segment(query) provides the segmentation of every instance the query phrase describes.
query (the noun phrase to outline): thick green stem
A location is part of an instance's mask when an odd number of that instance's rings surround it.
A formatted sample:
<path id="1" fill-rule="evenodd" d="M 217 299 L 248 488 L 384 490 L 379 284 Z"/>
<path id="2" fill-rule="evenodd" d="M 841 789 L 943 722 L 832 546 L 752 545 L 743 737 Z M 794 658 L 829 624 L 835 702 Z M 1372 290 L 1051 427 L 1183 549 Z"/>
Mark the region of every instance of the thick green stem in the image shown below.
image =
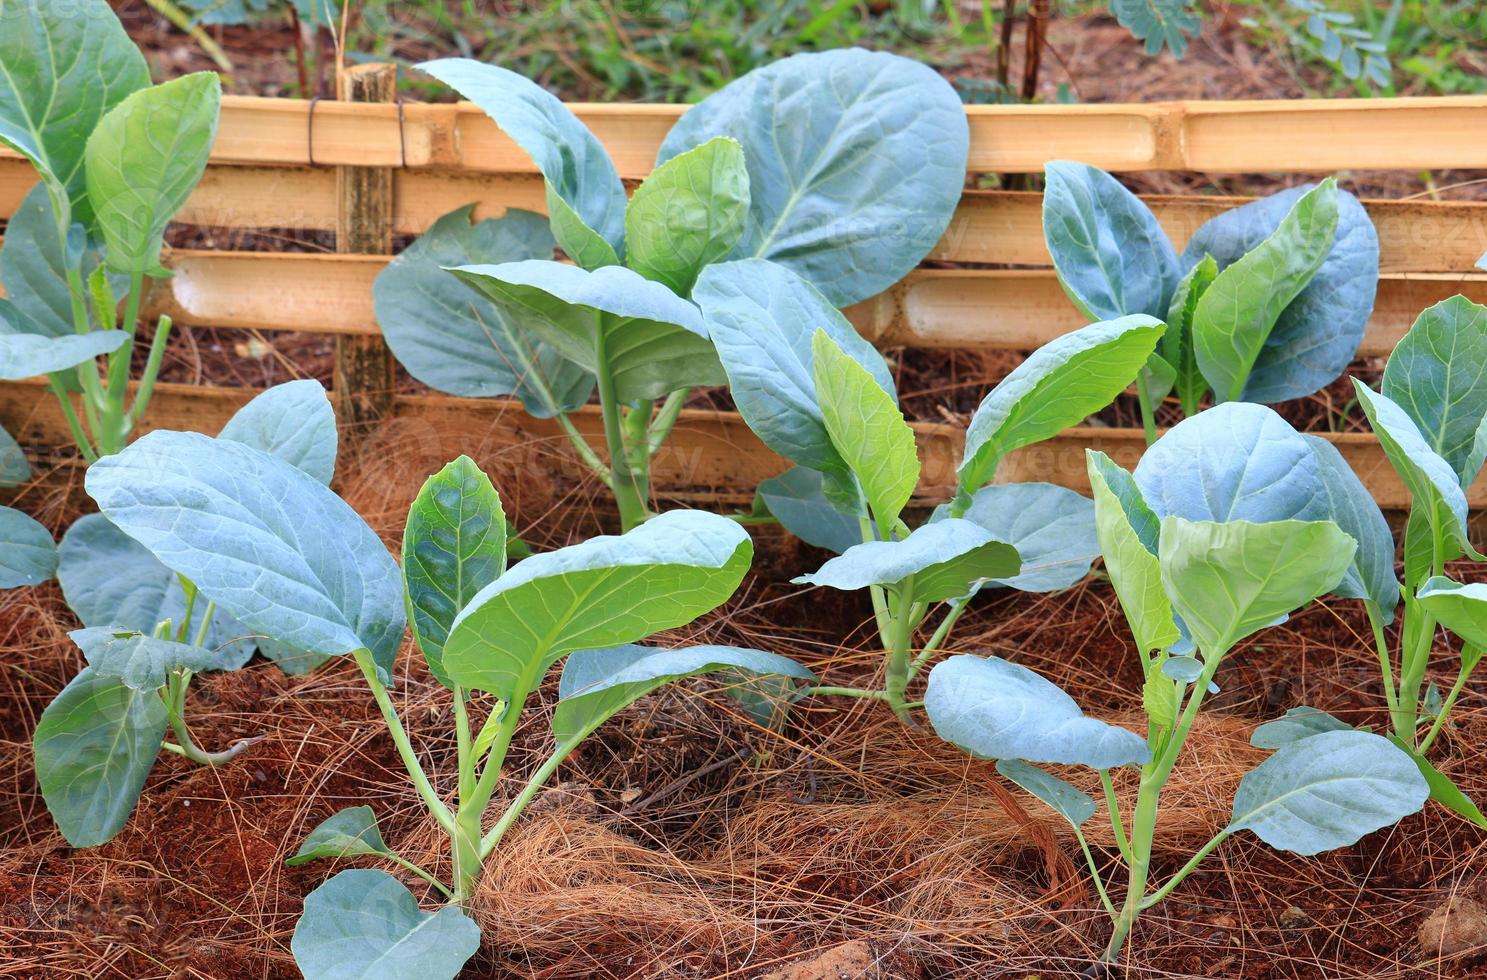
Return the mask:
<path id="1" fill-rule="evenodd" d="M 61 408 L 77 448 L 88 463 L 96 462 L 99 457 L 81 423 L 68 393 L 58 380 L 56 375 L 50 375 L 48 386 Z"/>
<path id="2" fill-rule="evenodd" d="M 533 774 L 526 785 L 480 842 L 480 854 L 482 858 L 488 856 L 498 845 L 504 835 L 572 751 L 597 727 L 595 723 L 556 747 L 553 753 Z"/>
<path id="3" fill-rule="evenodd" d="M 136 422 L 140 421 L 149 405 L 162 363 L 173 321 L 169 316 L 161 316 L 153 337 L 145 366 L 131 412 L 132 419 Z"/>
<path id="4" fill-rule="evenodd" d="M 1149 370 L 1143 367 L 1136 383 L 1138 401 L 1146 444 L 1151 447 L 1157 440 L 1158 436 L 1154 407 L 1147 389 L 1147 382 L 1150 376 Z"/>
<path id="5" fill-rule="evenodd" d="M 103 453 L 112 454 L 122 449 L 130 428 L 130 422 L 125 407 L 133 345 L 144 285 L 144 274 L 136 270 L 130 274 L 129 290 L 120 324 L 127 336 L 125 340 L 108 358 L 107 398 L 101 423 L 103 430 L 100 435 Z"/>
<path id="6" fill-rule="evenodd" d="M 680 389 L 669 394 L 650 425 L 646 440 L 647 455 L 654 456 L 671 432 L 690 393 L 690 389 Z"/>
<path id="7" fill-rule="evenodd" d="M 385 688 L 378 677 L 376 666 L 369 651 L 364 649 L 355 651 L 353 655 L 368 685 L 371 689 L 398 752 L 416 789 L 434 818 L 446 832 L 453 834 L 455 823 L 453 815 L 434 790 L 425 774 L 397 713 Z"/>
<path id="8" fill-rule="evenodd" d="M 606 361 L 605 344 L 602 327 L 596 331 L 596 355 L 598 387 L 611 471 L 611 487 L 619 512 L 622 530 L 628 531 L 640 525 L 650 516 L 648 507 L 649 485 L 648 466 L 644 466 L 636 473 L 631 453 L 625 439 L 624 424 L 612 374 Z"/>
<path id="9" fill-rule="evenodd" d="M 897 718 L 907 726 L 914 726 L 905 698 L 909 677 L 909 651 L 914 625 L 910 599 L 913 580 L 912 574 L 901 583 L 897 591 L 899 600 L 891 618 L 892 627 L 885 682 L 886 700 Z"/>
<path id="10" fill-rule="evenodd" d="M 481 841 L 483 807 L 476 808 L 471 801 L 461 805 L 456 817 L 454 827 L 450 834 L 454 874 L 454 902 L 465 903 L 473 896 L 478 886 L 482 864 Z"/>
<path id="11" fill-rule="evenodd" d="M 1367 599 L 1364 604 L 1371 626 L 1376 650 L 1383 679 L 1387 703 L 1392 725 L 1399 737 L 1406 737 L 1402 731 L 1403 721 L 1395 682 L 1394 671 L 1381 611 L 1377 604 Z M 1407 607 L 1407 615 L 1411 615 Z"/>
<path id="12" fill-rule="evenodd" d="M 842 696 L 863 699 L 887 700 L 889 695 L 884 691 L 876 691 L 858 688 L 830 686 L 819 686 L 804 689 L 803 694 L 811 696 Z"/>
<path id="13" fill-rule="evenodd" d="M 1411 745 L 1417 745 L 1419 724 L 1418 707 L 1420 690 L 1423 683 L 1436 630 L 1437 622 L 1434 616 L 1415 603 L 1413 611 L 1419 625 L 1412 648 L 1404 651 L 1402 661 L 1399 695 L 1399 717 L 1395 733 Z"/>

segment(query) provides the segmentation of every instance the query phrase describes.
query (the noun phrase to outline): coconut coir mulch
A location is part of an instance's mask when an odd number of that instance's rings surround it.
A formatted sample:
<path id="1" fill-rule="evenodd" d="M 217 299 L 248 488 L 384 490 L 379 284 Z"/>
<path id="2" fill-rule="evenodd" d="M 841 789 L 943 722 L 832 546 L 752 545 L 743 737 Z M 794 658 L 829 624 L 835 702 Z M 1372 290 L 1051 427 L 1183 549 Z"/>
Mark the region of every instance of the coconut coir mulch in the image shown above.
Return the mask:
<path id="1" fill-rule="evenodd" d="M 806 703 L 779 733 L 754 725 L 714 681 L 696 680 L 647 698 L 612 720 L 567 763 L 490 863 L 474 908 L 485 942 L 464 976 L 512 978 L 749 977 L 1048 977 L 1076 975 L 1102 947 L 1108 929 L 1069 837 L 1049 812 L 925 731 L 905 730 L 878 705 L 830 698 Z M 130 825 L 111 844 L 83 852 L 65 846 L 37 795 L 28 742 L 40 710 L 82 664 L 64 633 L 75 625 L 55 586 L 0 594 L 0 975 L 23 977 L 296 977 L 288 945 L 303 896 L 336 870 L 326 863 L 291 869 L 282 864 L 317 821 L 346 805 L 371 804 L 390 843 L 410 858 L 447 874 L 445 855 L 354 668 L 338 662 L 296 679 L 263 662 L 194 684 L 190 716 L 196 739 L 209 747 L 261 732 L 265 741 L 224 769 L 196 768 L 168 755 L 158 763 Z M 1271 853 L 1247 834 L 1228 843 L 1137 928 L 1128 961 L 1133 978 L 1481 977 L 1483 835 L 1434 807 L 1347 850 L 1307 859 Z M 1262 757 L 1246 745 L 1253 724 L 1303 702 L 1378 725 L 1381 697 L 1361 615 L 1340 601 L 1312 608 L 1235 654 L 1219 679 L 1224 689 L 1193 736 L 1162 811 L 1160 870 L 1170 872 L 1225 819 L 1236 780 Z M 1140 675 L 1110 589 L 1097 578 L 1056 596 L 995 595 L 964 619 L 954 649 L 1010 656 L 1065 684 L 1089 711 L 1136 727 Z M 863 599 L 781 584 L 822 557 L 773 529 L 758 529 L 756 568 L 729 606 L 665 640 L 747 643 L 799 657 L 838 683 L 870 682 L 877 665 Z M 408 502 L 431 465 L 422 452 L 375 441 L 344 458 L 338 487 L 392 544 Z M 530 541 L 547 548 L 588 536 L 607 519 L 586 491 L 560 492 L 502 467 L 484 459 Z M 448 699 L 411 650 L 404 650 L 396 699 L 421 756 L 447 792 L 454 751 Z M 1483 691 L 1474 684 L 1441 747 L 1440 763 L 1479 799 L 1487 798 L 1480 748 L 1487 739 Z M 549 687 L 532 710 L 510 761 L 516 775 L 549 749 L 544 720 L 555 693 Z M 59 526 L 77 513 L 77 497 L 59 487 L 26 502 Z M 1113 844 L 1100 816 L 1091 839 L 1107 865 Z M 1419 929 L 1453 897 L 1450 919 Z"/>

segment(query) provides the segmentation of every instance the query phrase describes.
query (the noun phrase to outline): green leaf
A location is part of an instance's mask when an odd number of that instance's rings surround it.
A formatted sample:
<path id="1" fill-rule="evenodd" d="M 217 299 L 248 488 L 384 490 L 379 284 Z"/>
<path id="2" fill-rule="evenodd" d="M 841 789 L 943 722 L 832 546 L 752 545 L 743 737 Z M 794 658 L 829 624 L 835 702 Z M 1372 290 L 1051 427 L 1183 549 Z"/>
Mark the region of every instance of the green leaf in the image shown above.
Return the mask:
<path id="1" fill-rule="evenodd" d="M 1422 586 L 1417 594 L 1418 603 L 1443 626 L 1470 644 L 1479 648 L 1487 645 L 1487 584 L 1479 583 L 1459 584 L 1446 577 L 1432 577 Z"/>
<path id="2" fill-rule="evenodd" d="M 1142 706 L 1151 723 L 1161 729 L 1170 729 L 1175 726 L 1180 705 L 1180 695 L 1181 689 L 1177 683 L 1159 670 L 1149 670 L 1146 675 L 1142 691 Z"/>
<path id="3" fill-rule="evenodd" d="M 978 757 L 1085 766 L 1102 769 L 1149 762 L 1150 752 L 1144 739 L 1129 731 L 1088 716 L 1061 689 L 1029 669 L 998 658 L 955 655 L 936 665 L 930 673 L 924 707 L 938 736 Z"/>
<path id="4" fill-rule="evenodd" d="M 555 238 L 566 253 L 589 269 L 617 262 L 624 256 L 626 194 L 612 161 L 601 144 L 561 101 L 530 80 L 510 70 L 462 58 L 449 58 L 421 63 L 416 68 L 440 80 L 480 107 L 538 165 L 546 184 L 549 213 Z"/>
<path id="5" fill-rule="evenodd" d="M 1256 748 L 1274 750 L 1323 732 L 1353 730 L 1352 726 L 1317 708 L 1302 706 L 1290 709 L 1281 718 L 1261 724 L 1253 733 L 1249 744 Z"/>
<path id="6" fill-rule="evenodd" d="M 876 585 L 907 593 L 911 602 L 936 602 L 964 597 L 981 581 L 1014 579 L 1021 567 L 1017 550 L 1011 545 L 996 539 L 984 527 L 963 519 L 949 518 L 920 526 L 902 540 L 865 542 L 854 546 L 824 564 L 818 571 L 792 579 L 793 584 L 824 586 L 850 592 Z"/>
<path id="7" fill-rule="evenodd" d="M 374 812 L 369 806 L 354 806 L 342 809 L 316 826 L 307 836 L 296 853 L 284 862 L 289 866 L 297 866 L 319 859 L 339 859 L 358 856 L 389 856 L 393 854 L 381 835 Z"/>
<path id="8" fill-rule="evenodd" d="M 752 649 L 709 645 L 672 649 L 660 649 L 632 644 L 608 649 L 577 651 L 566 659 L 559 685 L 559 699 L 552 718 L 553 735 L 559 744 L 580 740 L 626 706 L 669 683 L 691 676 L 726 671 L 741 671 L 753 675 L 775 675 L 809 681 L 816 679 L 813 673 L 787 657 Z"/>
<path id="9" fill-rule="evenodd" d="M 334 410 L 323 386 L 318 381 L 306 379 L 283 383 L 263 391 L 234 413 L 221 431 L 218 438 L 238 442 L 285 460 L 327 486 L 331 483 L 336 462 L 338 439 Z"/>
<path id="10" fill-rule="evenodd" d="M 118 628 L 91 627 L 72 631 L 68 635 L 82 651 L 89 666 L 100 676 L 116 678 L 129 688 L 142 692 L 154 692 L 165 686 L 169 672 L 183 668 L 198 671 L 222 669 L 221 658 L 211 650 Z"/>
<path id="11" fill-rule="evenodd" d="M 0 299 L 0 381 L 14 381 L 71 368 L 118 349 L 129 336 L 120 330 L 102 331 L 58 337 L 29 333 L 6 332 L 4 320 L 8 303 Z"/>
<path id="12" fill-rule="evenodd" d="M 129 95 L 106 115 L 88 139 L 84 166 L 89 199 L 96 211 L 97 225 L 107 247 L 108 266 L 117 271 L 143 274 L 158 269 L 164 231 L 202 177 L 216 134 L 221 94 L 220 80 L 213 72 L 198 72 Z"/>
<path id="13" fill-rule="evenodd" d="M 861 542 L 861 531 L 858 519 L 836 507 L 823 491 L 823 476 L 819 471 L 797 466 L 776 477 L 761 482 L 756 489 L 756 508 L 759 504 L 787 530 L 806 543 L 839 554 Z"/>
<path id="14" fill-rule="evenodd" d="M 624 402 L 658 398 L 681 388 L 726 384 L 726 378 L 697 308 L 659 283 L 652 282 L 623 267 L 609 266 L 590 271 L 549 260 L 529 260 L 495 265 L 461 266 L 450 270 L 494 303 L 511 320 L 587 371 L 598 372 L 600 347 L 606 367 L 614 377 L 617 397 Z"/>
<path id="15" fill-rule="evenodd" d="M 374 309 L 380 328 L 392 352 L 416 379 L 439 391 L 469 397 L 518 396 L 529 414 L 541 418 L 574 410 L 587 401 L 595 386 L 593 376 L 523 329 L 523 319 L 445 271 L 447 267 L 551 258 L 555 243 L 547 222 L 539 215 L 512 209 L 502 217 L 471 224 L 472 204 L 443 216 L 378 274 L 373 287 Z"/>
<path id="16" fill-rule="evenodd" d="M 1199 302 L 1218 275 L 1218 266 L 1212 256 L 1205 254 L 1202 260 L 1192 267 L 1178 283 L 1165 316 L 1167 327 L 1158 349 L 1160 355 L 1171 367 L 1174 373 L 1173 383 L 1185 412 L 1194 413 L 1209 387 L 1197 363 L 1193 337 L 1193 319 Z"/>
<path id="17" fill-rule="evenodd" d="M 401 574 L 382 542 L 349 506 L 316 479 L 286 461 L 244 445 L 191 433 L 155 431 L 88 468 L 85 487 L 109 520 L 153 553 L 166 566 L 193 581 L 201 593 L 254 632 L 307 653 L 337 655 L 367 648 L 390 684 L 392 664 L 404 631 Z"/>
<path id="18" fill-rule="evenodd" d="M 1144 41 L 1146 54 L 1152 56 L 1159 54 L 1165 44 L 1179 60 L 1184 55 L 1191 36 L 1197 36 L 1201 27 L 1201 16 L 1194 8 L 1195 0 L 1111 0 L 1110 9 L 1120 23 L 1138 40 Z"/>
<path id="19" fill-rule="evenodd" d="M 704 269 L 691 295 L 699 306 L 725 371 L 735 405 L 752 430 L 774 451 L 806 468 L 830 472 L 837 481 L 845 479 L 846 465 L 826 429 L 814 377 L 813 339 L 817 330 L 825 331 L 837 347 L 862 366 L 891 399 L 896 399 L 893 377 L 884 359 L 813 286 L 783 265 L 760 259 L 747 259 L 713 265 Z M 853 540 L 859 538 L 854 522 Z"/>
<path id="20" fill-rule="evenodd" d="M 435 677 L 448 688 L 454 686 L 443 666 L 443 649 L 456 616 L 480 590 L 496 580 L 506 569 L 506 522 L 501 500 L 486 474 L 467 456 L 460 456 L 427 480 L 410 508 L 402 545 L 403 573 L 408 616 L 415 638 Z"/>
<path id="21" fill-rule="evenodd" d="M 1000 461 L 1014 450 L 1049 438 L 1109 405 L 1135 379 L 1157 345 L 1165 326 L 1147 315 L 1134 315 L 1090 325 L 1055 339 L 1030 355 L 983 399 L 967 429 L 964 455 L 958 470 L 960 490 L 969 494 L 990 481 Z"/>
<path id="22" fill-rule="evenodd" d="M 1052 161 L 1046 164 L 1042 217 L 1044 236 L 1060 283 L 1073 302 L 1091 321 L 1108 320 L 1139 313 L 1158 318 L 1165 317 L 1179 274 L 1176 255 L 1167 236 L 1148 207 L 1108 173 L 1086 164 L 1067 161 Z"/>
<path id="23" fill-rule="evenodd" d="M 948 227 L 965 182 L 970 135 L 964 108 L 952 87 L 932 69 L 904 57 L 856 48 L 795 55 L 755 69 L 690 108 L 672 128 L 657 157 L 661 164 L 720 135 L 739 141 L 745 154 L 751 189 L 748 228 L 733 256 L 775 259 L 813 284 L 838 308 L 875 296 L 905 276 L 932 250 Z"/>
<path id="24" fill-rule="evenodd" d="M 1192 319 L 1192 333 L 1197 365 L 1220 401 L 1238 400 L 1243 396 L 1249 377 L 1282 313 L 1316 275 L 1332 248 L 1338 222 L 1336 183 L 1330 178 L 1302 197 L 1270 236 L 1220 273 L 1199 300 Z"/>
<path id="25" fill-rule="evenodd" d="M 1160 525 L 1142 497 L 1130 474 L 1100 452 L 1087 449 L 1087 466 L 1093 494 L 1097 537 L 1106 568 L 1139 650 L 1146 653 L 1169 648 L 1179 640 L 1179 633 L 1174 623 L 1172 606 L 1162 586 L 1160 567 L 1156 553 Z"/>
<path id="26" fill-rule="evenodd" d="M 1315 457 L 1320 488 L 1327 501 L 1327 517 L 1359 543 L 1352 566 L 1335 591 L 1337 595 L 1371 601 L 1378 607 L 1386 623 L 1392 620 L 1400 599 L 1399 583 L 1395 571 L 1395 542 L 1388 522 L 1372 495 L 1332 443 L 1318 436 L 1303 435 Z"/>
<path id="27" fill-rule="evenodd" d="M 985 529 L 995 539 L 1011 545 L 1020 557 L 1020 568 L 1016 576 L 988 580 L 987 586 L 1013 588 L 1028 592 L 1053 592 L 1069 587 L 1084 579 L 1099 551 L 1092 500 L 1066 488 L 1048 483 L 1029 482 L 986 486 L 974 494 L 963 518 Z M 942 520 L 949 511 L 944 504 L 935 510 L 933 520 Z"/>
<path id="28" fill-rule="evenodd" d="M 1411 418 L 1387 396 L 1375 392 L 1357 379 L 1353 379 L 1354 389 L 1384 453 L 1410 493 L 1413 507 L 1419 508 L 1432 533 L 1455 551 L 1452 557 L 1465 553 L 1473 554 L 1467 531 L 1468 503 L 1455 471 L 1449 463 L 1431 448 Z"/>
<path id="29" fill-rule="evenodd" d="M 22 485 L 31 479 L 31 468 L 24 451 L 9 432 L 0 425 L 0 487 L 13 487 Z"/>
<path id="30" fill-rule="evenodd" d="M 1425 758 L 1413 750 L 1411 746 L 1397 735 L 1390 732 L 1387 737 L 1392 744 L 1409 755 L 1429 787 L 1431 799 L 1482 829 L 1487 829 L 1487 818 L 1477 806 L 1451 779 L 1437 769 Z"/>
<path id="31" fill-rule="evenodd" d="M 162 745 L 168 722 L 166 708 L 156 692 L 135 691 L 118 680 L 85 667 L 58 695 L 41 714 L 33 739 L 35 769 L 43 797 L 64 838 L 74 847 L 94 847 L 113 838 L 125 825 Z"/>
<path id="32" fill-rule="evenodd" d="M 701 269 L 728 256 L 744 235 L 749 209 L 749 179 L 742 147 L 733 140 L 719 136 L 658 165 L 633 194 L 625 215 L 627 265 L 647 278 L 665 284 L 681 296 L 689 295 Z"/>
<path id="33" fill-rule="evenodd" d="M 1243 638 L 1267 626 L 1334 588 L 1348 569 L 1357 544 L 1332 522 L 1280 521 L 1266 524 L 1193 522 L 1176 516 L 1163 519 L 1158 552 L 1164 589 L 1206 658 L 1221 657 Z"/>
<path id="34" fill-rule="evenodd" d="M 1482 464 L 1478 453 L 1478 436 L 1487 420 L 1487 308 L 1457 295 L 1424 310 L 1390 355 L 1380 389 L 1411 418 L 1430 447 L 1450 464 L 1463 488 L 1470 486 Z"/>
<path id="35" fill-rule="evenodd" d="M 76 330 L 67 279 L 69 266 L 76 266 L 86 283 L 102 262 L 100 246 L 83 233 L 81 224 L 72 226 L 74 244 L 79 246 L 71 257 L 58 233 L 57 221 L 46 186 L 43 182 L 33 188 L 10 216 L 0 248 L 0 278 L 10 301 L 24 316 L 24 322 L 16 328 L 53 337 L 73 336 Z M 127 289 L 127 278 L 114 273 L 108 280 L 117 295 Z"/>
<path id="36" fill-rule="evenodd" d="M 1078 828 L 1090 819 L 1096 811 L 1096 805 L 1093 799 L 1067 782 L 1017 759 L 999 759 L 996 764 L 997 772 L 1041 801 L 1067 820 L 1073 827 Z"/>
<path id="37" fill-rule="evenodd" d="M 1235 795 L 1229 832 L 1249 829 L 1272 847 L 1306 856 L 1350 845 L 1370 832 L 1390 825 L 1422 808 L 1430 789 L 1410 757 L 1379 735 L 1350 730 L 1324 732 L 1284 746 L 1243 778 Z"/>
<path id="38" fill-rule="evenodd" d="M 69 606 L 86 627 L 119 628 L 150 635 L 158 624 L 167 620 L 178 625 L 185 620 L 186 598 L 178 577 L 143 546 L 126 535 L 101 515 L 92 513 L 79 519 L 64 534 L 58 552 L 57 577 Z M 222 610 L 216 611 L 203 645 L 217 654 L 221 670 L 238 669 L 254 654 L 254 641 L 243 638 L 251 632 Z M 194 616 L 205 614 L 199 602 Z"/>
<path id="39" fill-rule="evenodd" d="M 444 906 L 434 913 L 422 912 L 413 896 L 395 877 L 374 869 L 343 870 L 308 895 L 290 944 L 296 963 L 307 980 L 453 980 L 480 945 L 480 928 L 455 905 Z"/>
<path id="40" fill-rule="evenodd" d="M 456 617 L 444 649 L 444 667 L 449 676 L 463 687 L 490 692 L 509 704 L 520 704 L 556 660 L 571 652 L 635 642 L 658 631 L 685 625 L 724 602 L 736 589 L 752 559 L 752 544 L 747 534 L 735 521 L 702 512 L 680 510 L 663 513 L 622 536 L 603 536 L 523 560 L 477 594 Z"/>
<path id="41" fill-rule="evenodd" d="M 823 330 L 818 329 L 812 339 L 812 372 L 822 419 L 833 447 L 855 479 L 882 535 L 890 532 L 917 485 L 920 473 L 915 436 L 893 398 L 868 369 L 847 353 Z"/>
<path id="42" fill-rule="evenodd" d="M 83 195 L 83 162 L 85 141 L 103 116 L 129 94 L 151 84 L 146 63 L 105 0 L 80 0 L 64 4 L 49 0 L 8 0 L 0 5 L 0 115 L 0 140 L 28 158 L 44 179 L 63 189 L 73 203 L 71 220 L 88 224 L 92 213 Z"/>
<path id="43" fill-rule="evenodd" d="M 57 551 L 50 533 L 46 528 L 19 510 L 8 507 L 0 507 L 0 543 L 4 544 L 0 552 L 0 590 L 40 584 L 50 579 L 57 570 Z"/>

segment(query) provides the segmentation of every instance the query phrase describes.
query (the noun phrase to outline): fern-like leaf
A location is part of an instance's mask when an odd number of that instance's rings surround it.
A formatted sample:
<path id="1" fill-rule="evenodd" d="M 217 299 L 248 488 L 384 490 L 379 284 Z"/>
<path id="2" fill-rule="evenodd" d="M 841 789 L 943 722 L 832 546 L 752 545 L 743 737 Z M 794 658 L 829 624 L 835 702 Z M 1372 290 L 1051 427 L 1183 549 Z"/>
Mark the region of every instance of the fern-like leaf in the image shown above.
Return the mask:
<path id="1" fill-rule="evenodd" d="M 1150 55 L 1158 54 L 1164 45 L 1172 50 L 1175 57 L 1182 58 L 1192 37 L 1200 30 L 1200 15 L 1194 8 L 1195 0 L 1110 0 L 1110 10 L 1121 25 L 1131 32 L 1134 37 L 1145 42 L 1145 52 Z"/>

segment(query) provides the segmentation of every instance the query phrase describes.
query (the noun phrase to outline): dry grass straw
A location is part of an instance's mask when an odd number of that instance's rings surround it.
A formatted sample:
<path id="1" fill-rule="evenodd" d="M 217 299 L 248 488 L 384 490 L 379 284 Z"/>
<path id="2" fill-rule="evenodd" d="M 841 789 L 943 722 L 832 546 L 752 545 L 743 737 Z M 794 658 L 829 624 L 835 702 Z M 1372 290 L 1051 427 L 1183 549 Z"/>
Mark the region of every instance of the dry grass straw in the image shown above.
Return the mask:
<path id="1" fill-rule="evenodd" d="M 758 728 L 713 681 L 695 681 L 642 700 L 576 753 L 494 856 L 474 906 L 486 939 L 469 977 L 753 977 L 825 953 L 867 950 L 883 977 L 1061 976 L 1076 973 L 1103 944 L 1107 929 L 1068 835 L 1048 812 L 927 732 L 905 730 L 877 704 L 834 699 L 806 703 L 779 733 Z M 126 831 L 102 849 L 71 851 L 56 833 L 35 790 L 28 739 L 41 709 L 81 664 L 64 635 L 73 621 L 53 586 L 0 594 L 0 941 L 6 950 L 0 977 L 295 977 L 288 943 L 303 897 L 334 870 L 325 863 L 289 870 L 282 863 L 316 822 L 345 805 L 371 804 L 390 843 L 411 859 L 447 875 L 446 847 L 409 786 L 375 709 L 350 664 L 332 664 L 305 678 L 287 678 L 267 663 L 201 681 L 192 692 L 191 719 L 198 740 L 212 746 L 262 731 L 268 739 L 235 764 L 213 771 L 162 758 Z M 1475 977 L 1480 960 L 1434 960 L 1411 941 L 1413 927 L 1452 888 L 1468 886 L 1485 861 L 1481 836 L 1434 810 L 1339 854 L 1304 860 L 1274 855 L 1246 837 L 1226 845 L 1136 931 L 1133 977 Z M 1341 604 L 1309 611 L 1237 655 L 1219 679 L 1226 689 L 1196 730 L 1161 811 L 1160 872 L 1168 873 L 1224 820 L 1237 778 L 1261 757 L 1245 742 L 1254 722 L 1304 702 L 1377 723 L 1378 694 L 1356 618 Z M 1066 684 L 1091 712 L 1134 726 L 1139 676 L 1107 587 L 1095 581 L 1050 597 L 998 596 L 965 618 L 955 649 L 1009 655 Z M 764 529 L 757 570 L 728 609 L 666 639 L 753 644 L 805 659 L 836 683 L 871 683 L 881 660 L 869 642 L 865 602 L 778 584 L 819 557 Z M 440 465 L 417 430 L 392 427 L 368 440 L 343 467 L 340 488 L 390 543 L 422 478 Z M 536 546 L 551 547 L 594 533 L 593 488 L 563 484 L 532 464 L 479 455 Z M 442 791 L 451 791 L 454 749 L 448 699 L 409 649 L 395 696 L 419 752 Z M 1487 736 L 1480 689 L 1463 700 L 1459 738 L 1448 736 L 1442 759 L 1478 798 L 1487 796 L 1479 755 L 1465 754 Z M 511 752 L 511 774 L 526 772 L 551 748 L 543 717 L 555 693 L 545 689 Z M 1087 826 L 1108 872 L 1111 835 L 1102 813 Z M 61 493 L 41 509 L 59 527 L 77 508 Z M 1088 773 L 1064 774 L 1091 789 Z"/>

